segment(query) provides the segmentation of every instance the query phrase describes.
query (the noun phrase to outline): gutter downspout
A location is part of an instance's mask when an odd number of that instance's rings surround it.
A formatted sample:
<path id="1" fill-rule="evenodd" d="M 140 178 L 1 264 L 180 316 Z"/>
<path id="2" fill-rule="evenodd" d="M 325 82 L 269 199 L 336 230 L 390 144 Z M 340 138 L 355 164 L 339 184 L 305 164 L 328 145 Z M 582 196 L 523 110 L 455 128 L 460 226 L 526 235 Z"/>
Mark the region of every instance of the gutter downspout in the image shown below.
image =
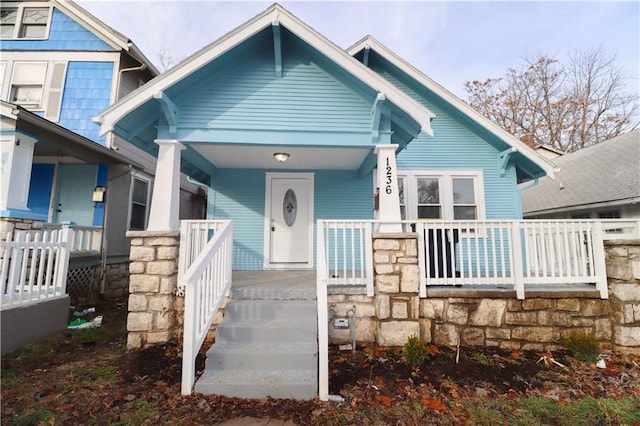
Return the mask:
<path id="1" fill-rule="evenodd" d="M 144 71 L 147 67 L 146 63 L 141 63 L 141 65 L 134 67 L 120 69 L 118 72 L 118 77 L 116 83 L 115 92 L 115 96 L 111 103 L 115 103 L 119 98 L 120 93 L 119 92 L 121 85 L 122 76 L 125 72 L 140 71 Z M 113 145 L 114 138 L 113 133 L 111 133 L 108 142 L 108 147 L 111 149 L 115 149 Z"/>

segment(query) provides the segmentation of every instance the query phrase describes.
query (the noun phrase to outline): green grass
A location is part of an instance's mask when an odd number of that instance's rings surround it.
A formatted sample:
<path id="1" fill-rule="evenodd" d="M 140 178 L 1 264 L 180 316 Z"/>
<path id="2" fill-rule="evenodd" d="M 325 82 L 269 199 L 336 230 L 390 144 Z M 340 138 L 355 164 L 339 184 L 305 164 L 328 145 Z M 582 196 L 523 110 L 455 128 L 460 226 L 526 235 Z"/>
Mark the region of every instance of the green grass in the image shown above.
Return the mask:
<path id="1" fill-rule="evenodd" d="M 20 417 L 11 423 L 12 426 L 27 426 L 43 424 L 48 424 L 50 420 L 55 419 L 55 413 L 47 409 L 40 409 L 35 412 Z"/>
<path id="2" fill-rule="evenodd" d="M 467 407 L 467 411 L 475 424 L 484 425 L 500 425 L 507 424 L 511 426 L 528 425 L 541 425 L 554 424 L 566 426 L 581 425 L 589 426 L 612 425 L 631 425 L 640 423 L 640 400 L 634 397 L 618 398 L 601 398 L 585 397 L 564 405 L 550 399 L 538 396 L 518 399 L 510 401 L 487 401 Z"/>

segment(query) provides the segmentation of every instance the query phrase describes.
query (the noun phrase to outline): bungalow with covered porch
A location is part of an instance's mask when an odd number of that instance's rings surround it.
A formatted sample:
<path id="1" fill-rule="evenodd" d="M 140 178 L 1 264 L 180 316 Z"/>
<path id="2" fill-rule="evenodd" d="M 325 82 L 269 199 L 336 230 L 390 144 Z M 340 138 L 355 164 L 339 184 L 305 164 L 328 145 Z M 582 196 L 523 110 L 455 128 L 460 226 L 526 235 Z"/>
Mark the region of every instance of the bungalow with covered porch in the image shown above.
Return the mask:
<path id="1" fill-rule="evenodd" d="M 128 347 L 135 348 L 184 336 L 183 393 L 192 392 L 195 356 L 231 289 L 231 298 L 208 359 L 207 371 L 196 384 L 196 390 L 238 396 L 327 397 L 327 342 L 345 332 L 328 320 L 353 318 L 353 338 L 397 345 L 413 333 L 443 343 L 552 346 L 559 339 L 534 321 L 541 341 L 529 342 L 516 323 L 504 324 L 505 315 L 517 316 L 527 293 L 539 285 L 568 288 L 599 301 L 608 297 L 605 273 L 601 223 L 523 223 L 518 184 L 553 175 L 553 165 L 515 138 L 487 120 L 369 36 L 345 51 L 276 4 L 102 112 L 97 118 L 103 133 L 112 132 L 144 149 L 157 144 L 159 152 L 147 231 L 128 232 L 132 240 Z M 207 221 L 178 221 L 179 174 L 182 160 L 198 167 L 200 182 L 208 187 Z M 463 299 L 479 288 L 500 293 L 501 300 L 479 299 L 472 313 L 469 300 L 461 305 L 430 292 L 455 289 Z M 313 285 L 307 293 L 303 284 L 310 276 Z M 243 276 L 250 286 L 237 288 Z M 460 315 L 446 313 L 451 304 Z"/>

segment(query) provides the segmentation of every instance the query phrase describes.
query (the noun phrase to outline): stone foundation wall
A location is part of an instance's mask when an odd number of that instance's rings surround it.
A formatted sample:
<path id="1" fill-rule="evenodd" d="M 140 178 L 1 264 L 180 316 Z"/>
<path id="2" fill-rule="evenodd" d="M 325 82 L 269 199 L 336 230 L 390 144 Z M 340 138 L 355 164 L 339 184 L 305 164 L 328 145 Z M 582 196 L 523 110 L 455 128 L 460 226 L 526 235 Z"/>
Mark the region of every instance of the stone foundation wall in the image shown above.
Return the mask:
<path id="1" fill-rule="evenodd" d="M 605 345 L 619 351 L 640 353 L 640 242 L 634 241 L 607 242 L 606 247 L 610 298 L 601 300 L 597 291 L 569 292 L 528 292 L 526 300 L 518 300 L 514 291 L 484 291 L 451 288 L 429 289 L 427 298 L 418 298 L 419 284 L 417 257 L 417 243 L 414 234 L 378 234 L 374 236 L 375 296 L 336 294 L 329 294 L 329 308 L 334 318 L 350 318 L 349 307 L 356 306 L 356 337 L 358 341 L 376 342 L 380 345 L 402 346 L 412 334 L 420 336 L 426 341 L 448 346 L 493 346 L 508 349 L 555 350 L 561 347 L 560 342 L 573 330 L 583 330 L 594 335 Z M 330 341 L 335 344 L 351 341 L 350 329 L 336 329 L 329 324 Z"/>
<path id="2" fill-rule="evenodd" d="M 107 264 L 104 275 L 104 286 L 102 296 L 103 297 L 108 300 L 116 300 L 125 297 L 129 294 L 129 280 L 130 272 L 129 274 L 130 262 L 125 262 L 123 263 L 119 263 Z"/>
<path id="3" fill-rule="evenodd" d="M 9 218 L 5 217 L 0 219 L 0 241 L 6 241 L 7 234 L 10 232 L 13 232 L 17 230 L 29 230 L 38 231 L 44 226 L 44 222 L 27 219 Z"/>
<path id="4" fill-rule="evenodd" d="M 131 238 L 129 273 L 129 290 L 127 328 L 128 332 L 127 349 L 142 348 L 156 344 L 160 344 L 180 339 L 182 331 L 182 322 L 180 313 L 183 312 L 183 298 L 176 298 L 177 283 L 179 232 L 129 231 L 126 236 Z"/>

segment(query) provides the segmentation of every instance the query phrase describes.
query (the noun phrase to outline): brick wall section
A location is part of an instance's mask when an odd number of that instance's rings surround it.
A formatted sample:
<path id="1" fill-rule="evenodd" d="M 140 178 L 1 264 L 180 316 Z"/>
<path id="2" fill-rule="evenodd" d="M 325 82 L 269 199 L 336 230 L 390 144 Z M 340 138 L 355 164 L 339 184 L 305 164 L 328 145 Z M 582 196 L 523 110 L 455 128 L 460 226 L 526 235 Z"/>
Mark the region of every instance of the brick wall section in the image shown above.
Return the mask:
<path id="1" fill-rule="evenodd" d="M 177 284 L 179 232 L 137 231 L 129 231 L 126 236 L 131 238 L 129 273 L 130 272 L 127 327 L 128 332 L 127 349 L 133 349 L 142 348 L 175 340 L 181 335 L 180 306 L 182 299 L 176 297 Z"/>

